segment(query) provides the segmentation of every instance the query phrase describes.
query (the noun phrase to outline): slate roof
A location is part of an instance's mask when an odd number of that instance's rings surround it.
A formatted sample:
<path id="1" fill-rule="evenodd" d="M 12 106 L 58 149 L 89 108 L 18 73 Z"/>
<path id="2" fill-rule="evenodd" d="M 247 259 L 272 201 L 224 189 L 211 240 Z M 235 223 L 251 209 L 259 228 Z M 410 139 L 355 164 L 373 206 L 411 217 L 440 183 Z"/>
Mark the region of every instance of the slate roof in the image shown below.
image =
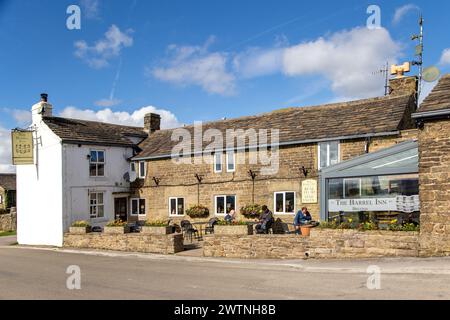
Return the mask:
<path id="1" fill-rule="evenodd" d="M 0 187 L 2 187 L 7 190 L 16 190 L 16 174 L 0 174 Z"/>
<path id="2" fill-rule="evenodd" d="M 412 95 L 404 95 L 400 96 L 391 96 L 318 106 L 289 108 L 258 115 L 206 123 L 203 124 L 203 132 L 210 128 L 219 129 L 225 138 L 226 129 L 241 129 L 245 130 L 253 128 L 258 132 L 259 129 L 280 129 L 279 141 L 281 145 L 296 144 L 347 137 L 348 138 L 365 135 L 370 136 L 395 134 L 406 126 L 411 126 L 412 121 L 405 122 L 406 117 L 410 119 L 411 110 L 414 106 L 414 99 Z M 143 150 L 133 159 L 144 159 L 161 158 L 170 156 L 172 149 L 178 142 L 171 141 L 171 136 L 174 129 L 157 131 L 153 133 L 138 146 Z M 186 128 L 194 138 L 193 125 Z M 210 143 L 204 142 L 203 148 Z"/>
<path id="3" fill-rule="evenodd" d="M 127 137 L 134 137 L 143 138 L 147 137 L 147 134 L 142 127 L 135 127 L 118 125 L 100 122 L 73 119 L 54 117 L 44 117 L 43 119 L 50 129 L 66 143 L 77 143 L 101 145 L 133 146 L 135 144 Z"/>
<path id="4" fill-rule="evenodd" d="M 416 114 L 420 115 L 421 113 L 437 111 L 448 109 L 450 109 L 450 74 L 446 74 L 440 79 L 438 83 L 427 97 L 425 98 Z"/>

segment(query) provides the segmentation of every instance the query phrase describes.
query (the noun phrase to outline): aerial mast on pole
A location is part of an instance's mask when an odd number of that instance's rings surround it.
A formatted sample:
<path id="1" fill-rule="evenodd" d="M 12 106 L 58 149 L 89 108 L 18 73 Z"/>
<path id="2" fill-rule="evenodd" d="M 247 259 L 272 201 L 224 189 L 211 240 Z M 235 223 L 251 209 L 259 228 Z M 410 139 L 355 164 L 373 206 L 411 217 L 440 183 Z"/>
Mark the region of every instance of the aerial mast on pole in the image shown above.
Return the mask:
<path id="1" fill-rule="evenodd" d="M 421 13 L 419 21 L 420 31 L 419 35 L 413 35 L 410 40 L 419 40 L 419 44 L 416 46 L 415 55 L 417 58 L 417 60 L 413 61 L 412 64 L 418 66 L 419 69 L 418 84 L 417 100 L 419 101 L 422 88 L 423 72 L 423 51 L 424 47 L 423 38 L 423 24 L 424 20 L 422 15 Z"/>

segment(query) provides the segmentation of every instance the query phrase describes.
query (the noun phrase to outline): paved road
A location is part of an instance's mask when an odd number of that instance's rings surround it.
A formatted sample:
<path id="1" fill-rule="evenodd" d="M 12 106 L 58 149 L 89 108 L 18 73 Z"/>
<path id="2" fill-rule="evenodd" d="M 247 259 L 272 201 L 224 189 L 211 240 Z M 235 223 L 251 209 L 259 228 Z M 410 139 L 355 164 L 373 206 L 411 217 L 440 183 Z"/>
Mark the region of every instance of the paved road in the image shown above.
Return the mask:
<path id="1" fill-rule="evenodd" d="M 210 259 L 190 257 L 145 255 L 118 253 L 82 252 L 77 251 L 12 247 L 0 247 L 0 299 L 180 299 L 371 299 L 450 299 L 450 259 L 388 259 L 349 261 L 249 261 Z M 68 290 L 66 286 L 66 270 L 69 265 L 78 265 L 81 269 L 81 290 Z M 380 290 L 368 290 L 366 285 L 368 276 L 366 270 L 369 265 L 378 265 L 382 270 Z"/>

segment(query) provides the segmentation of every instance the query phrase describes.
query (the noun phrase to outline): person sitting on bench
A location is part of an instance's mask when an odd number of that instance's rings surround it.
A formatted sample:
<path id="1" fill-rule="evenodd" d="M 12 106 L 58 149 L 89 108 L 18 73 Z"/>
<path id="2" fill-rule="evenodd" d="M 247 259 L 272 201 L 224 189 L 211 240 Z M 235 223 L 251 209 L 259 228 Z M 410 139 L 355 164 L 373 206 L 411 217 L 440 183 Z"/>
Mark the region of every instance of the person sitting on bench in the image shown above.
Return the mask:
<path id="1" fill-rule="evenodd" d="M 312 219 L 311 215 L 306 207 L 303 207 L 302 209 L 298 211 L 294 219 L 294 223 L 296 235 L 301 233 L 300 230 L 301 225 L 309 224 L 312 220 Z"/>
<path id="2" fill-rule="evenodd" d="M 268 230 L 273 221 L 273 215 L 266 205 L 262 205 L 262 211 L 263 211 L 259 219 L 258 223 L 255 227 L 257 233 L 267 233 Z"/>

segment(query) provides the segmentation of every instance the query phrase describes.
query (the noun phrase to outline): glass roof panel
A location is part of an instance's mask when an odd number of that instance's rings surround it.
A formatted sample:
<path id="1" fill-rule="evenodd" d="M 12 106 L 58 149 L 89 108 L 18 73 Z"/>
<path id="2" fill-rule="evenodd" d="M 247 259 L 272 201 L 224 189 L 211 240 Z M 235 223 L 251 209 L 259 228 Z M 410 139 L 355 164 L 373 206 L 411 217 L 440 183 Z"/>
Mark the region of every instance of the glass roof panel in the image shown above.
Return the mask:
<path id="1" fill-rule="evenodd" d="M 406 150 L 402 152 L 379 159 L 367 162 L 347 169 L 342 171 L 367 169 L 378 170 L 403 167 L 418 166 L 418 148 L 411 148 L 413 149 Z"/>

